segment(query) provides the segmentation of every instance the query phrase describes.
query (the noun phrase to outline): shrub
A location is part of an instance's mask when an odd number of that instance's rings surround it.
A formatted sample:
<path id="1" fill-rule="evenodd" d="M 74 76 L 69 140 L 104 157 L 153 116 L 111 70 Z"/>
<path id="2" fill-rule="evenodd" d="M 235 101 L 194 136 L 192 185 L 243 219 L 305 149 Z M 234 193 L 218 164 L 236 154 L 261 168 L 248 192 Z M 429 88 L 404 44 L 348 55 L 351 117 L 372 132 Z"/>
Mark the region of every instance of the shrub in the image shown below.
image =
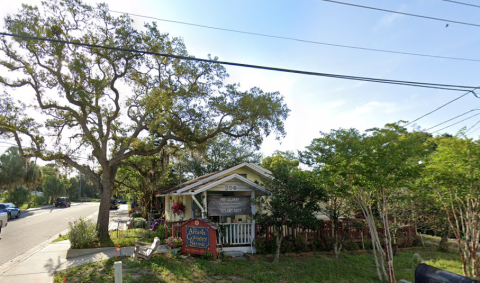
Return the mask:
<path id="1" fill-rule="evenodd" d="M 162 229 L 158 229 L 152 232 L 151 235 L 152 238 L 157 237 L 163 242 L 164 242 L 165 238 L 165 231 L 162 225 Z"/>
<path id="2" fill-rule="evenodd" d="M 171 236 L 165 240 L 165 244 L 171 247 L 172 248 L 177 248 L 182 246 L 183 244 L 182 239 L 178 237 L 175 237 Z"/>
<path id="3" fill-rule="evenodd" d="M 40 205 L 45 203 L 46 201 L 45 197 L 43 196 L 37 195 L 39 196 L 34 196 L 33 198 L 33 202 L 34 204 L 38 204 Z"/>
<path id="4" fill-rule="evenodd" d="M 280 252 L 283 253 L 289 253 L 296 252 L 295 244 L 294 240 L 291 236 L 287 236 L 286 238 L 285 236 L 281 243 Z M 276 247 L 276 244 L 275 245 Z"/>
<path id="5" fill-rule="evenodd" d="M 69 232 L 69 238 L 71 243 L 71 247 L 79 249 L 84 248 L 89 248 L 94 246 L 97 241 L 97 238 L 95 226 L 90 220 L 82 219 L 84 218 L 80 218 L 73 222 L 69 222 L 70 231 Z"/>
<path id="6" fill-rule="evenodd" d="M 305 252 L 310 250 L 308 246 L 308 243 L 306 238 L 304 234 L 303 233 L 299 233 L 296 237 L 294 241 L 295 246 L 297 251 L 300 252 Z"/>
<path id="7" fill-rule="evenodd" d="M 143 217 L 142 214 L 143 213 L 137 211 L 137 212 L 130 213 L 132 214 L 130 216 L 134 218 L 139 218 Z"/>
<path id="8" fill-rule="evenodd" d="M 275 247 L 276 245 L 274 240 L 267 241 L 264 237 L 262 237 L 254 239 L 254 246 L 258 254 L 265 254 L 272 253 L 275 249 Z"/>
<path id="9" fill-rule="evenodd" d="M 134 218 L 133 223 L 133 228 L 139 228 L 146 229 L 148 227 L 148 223 L 147 223 L 146 219 L 139 217 L 138 218 Z"/>
<path id="10" fill-rule="evenodd" d="M 29 196 L 28 190 L 21 187 L 18 187 L 12 191 L 11 200 L 11 202 L 15 204 L 16 206 L 20 207 L 24 204 L 27 203 Z"/>

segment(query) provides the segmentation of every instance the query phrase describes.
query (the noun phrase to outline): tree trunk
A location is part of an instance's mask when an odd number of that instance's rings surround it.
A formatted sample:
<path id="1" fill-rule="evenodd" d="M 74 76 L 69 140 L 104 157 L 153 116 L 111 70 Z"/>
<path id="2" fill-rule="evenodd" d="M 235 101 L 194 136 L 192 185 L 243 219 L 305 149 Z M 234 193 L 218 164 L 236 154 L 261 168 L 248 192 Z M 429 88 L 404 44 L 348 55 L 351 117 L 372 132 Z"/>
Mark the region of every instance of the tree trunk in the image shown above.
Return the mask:
<path id="1" fill-rule="evenodd" d="M 100 204 L 98 216 L 97 221 L 97 230 L 98 236 L 100 241 L 106 241 L 110 240 L 110 237 L 108 231 L 109 222 L 110 202 L 112 188 L 111 187 L 111 183 L 107 175 L 102 180 L 102 189 L 100 195 L 101 199 L 100 200 Z"/>
<path id="2" fill-rule="evenodd" d="M 386 260 L 388 272 L 388 278 L 389 282 L 395 283 L 396 281 L 393 262 L 392 239 L 391 234 L 389 228 L 388 216 L 387 207 L 387 202 L 385 194 L 385 190 L 386 189 L 382 188 L 382 209 L 381 207 L 382 216 L 384 231 L 384 240 L 386 252 Z"/>
<path id="3" fill-rule="evenodd" d="M 277 228 L 276 235 L 276 250 L 274 259 L 272 263 L 276 264 L 277 263 L 279 262 L 279 257 L 280 253 L 281 245 L 283 238 L 282 233 L 282 229 L 278 230 Z"/>

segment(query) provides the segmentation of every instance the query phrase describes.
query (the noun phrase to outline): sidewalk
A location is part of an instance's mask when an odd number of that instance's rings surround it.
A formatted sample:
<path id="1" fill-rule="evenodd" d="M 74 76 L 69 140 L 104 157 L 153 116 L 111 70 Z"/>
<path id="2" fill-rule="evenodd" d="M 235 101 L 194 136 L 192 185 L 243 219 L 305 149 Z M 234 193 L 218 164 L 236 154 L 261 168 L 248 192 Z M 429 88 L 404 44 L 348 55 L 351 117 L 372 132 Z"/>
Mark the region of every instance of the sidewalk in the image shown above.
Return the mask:
<path id="1" fill-rule="evenodd" d="M 77 250 L 70 250 L 70 242 L 68 240 L 59 242 L 43 244 L 16 258 L 10 262 L 0 266 L 0 282 L 5 283 L 33 282 L 46 283 L 51 283 L 54 279 L 54 273 L 61 270 L 111 258 L 116 256 L 129 256 L 133 254 L 134 247 L 127 247 L 121 248 L 115 255 L 115 247 Z M 109 228 L 117 229 L 119 221 L 124 221 L 128 219 L 128 214 L 127 205 L 123 205 L 116 211 L 112 213 Z M 156 252 L 168 252 L 167 247 L 161 246 Z"/>
<path id="2" fill-rule="evenodd" d="M 70 248 L 70 242 L 67 240 L 50 244 L 30 256 L 19 262 L 10 266 L 1 266 L 0 282 L 5 283 L 31 282 L 50 283 L 54 281 L 54 273 L 61 270 L 111 258 L 115 256 L 115 247 L 98 249 L 89 249 L 93 253 L 67 259 L 67 253 Z M 133 255 L 133 247 L 126 247 L 117 252 L 117 255 Z"/>

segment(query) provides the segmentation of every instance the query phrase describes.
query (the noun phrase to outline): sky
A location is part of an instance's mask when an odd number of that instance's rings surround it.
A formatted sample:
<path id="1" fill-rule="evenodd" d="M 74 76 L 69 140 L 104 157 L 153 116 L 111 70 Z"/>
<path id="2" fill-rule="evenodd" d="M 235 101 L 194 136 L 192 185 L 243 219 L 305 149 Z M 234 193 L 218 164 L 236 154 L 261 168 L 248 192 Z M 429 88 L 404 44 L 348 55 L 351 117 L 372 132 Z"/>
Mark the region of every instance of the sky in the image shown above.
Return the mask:
<path id="1" fill-rule="evenodd" d="M 480 27 L 403 15 L 382 11 L 366 9 L 319 0 L 274 1 L 226 0 L 141 0 L 133 1 L 105 1 L 113 11 L 129 13 L 140 29 L 147 22 L 157 21 L 160 30 L 173 36 L 183 38 L 189 54 L 204 59 L 210 54 L 224 61 L 314 72 L 387 79 L 470 86 L 480 86 L 477 69 L 480 65 Z M 401 120 L 412 121 L 466 93 L 462 92 L 355 81 L 227 66 L 230 76 L 226 82 L 240 83 L 242 90 L 256 86 L 267 92 L 280 91 L 291 111 L 285 123 L 286 137 L 278 141 L 272 136 L 265 139 L 260 152 L 268 156 L 276 150 L 304 150 L 320 133 L 340 128 L 356 128 L 361 131 Z M 480 7 L 469 6 L 442 0 L 399 0 L 391 1 L 357 0 L 339 0 L 347 3 L 480 25 Z M 440 131 L 434 132 L 475 114 L 480 114 L 479 99 L 470 93 L 410 125 L 424 130 L 471 110 L 472 112 L 428 131 L 435 135 L 445 133 L 455 134 L 463 127 L 469 128 L 468 136 L 477 139 L 480 133 L 480 115 L 476 116 Z M 377 52 L 323 45 L 318 42 L 332 44 L 449 57 L 474 59 L 479 61 L 455 60 Z M 12 1 L 0 0 L 1 7 L 0 16 L 17 11 L 21 3 L 40 5 L 40 1 Z M 171 22 L 165 20 L 295 39 L 291 40 L 237 33 Z M 0 153 L 10 145 L 0 142 Z M 157 18 L 163 21 L 134 16 L 133 14 Z M 457 0 L 470 4 L 479 4 L 473 0 Z M 98 1 L 84 1 L 93 4 Z M 307 43 L 298 40 L 317 42 Z"/>

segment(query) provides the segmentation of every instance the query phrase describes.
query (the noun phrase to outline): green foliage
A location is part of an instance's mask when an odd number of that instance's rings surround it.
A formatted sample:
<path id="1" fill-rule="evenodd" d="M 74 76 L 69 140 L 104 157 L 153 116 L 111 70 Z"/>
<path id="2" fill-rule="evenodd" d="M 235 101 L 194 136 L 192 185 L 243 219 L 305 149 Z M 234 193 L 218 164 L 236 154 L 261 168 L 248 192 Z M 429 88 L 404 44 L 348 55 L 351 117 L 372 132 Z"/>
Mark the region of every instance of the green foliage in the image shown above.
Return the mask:
<path id="1" fill-rule="evenodd" d="M 90 248 L 95 246 L 97 241 L 97 237 L 95 228 L 95 224 L 90 221 L 83 218 L 79 218 L 79 219 L 69 223 L 70 230 L 68 234 L 69 240 L 70 238 L 71 247 L 75 249 Z"/>
<path id="2" fill-rule="evenodd" d="M 201 62 L 99 48 L 88 48 L 50 41 L 34 41 L 17 38 L 5 38 L 0 47 L 0 65 L 5 71 L 0 76 L 0 82 L 6 89 L 0 100 L 0 107 L 5 110 L 0 121 L 0 132 L 10 135 L 17 134 L 24 144 L 34 145 L 24 149 L 27 156 L 36 156 L 48 161 L 56 160 L 81 171 L 104 196 L 104 201 L 111 197 L 118 168 L 129 158 L 135 156 L 150 156 L 164 152 L 168 155 L 183 148 L 193 149 L 222 133 L 249 143 L 259 149 L 264 137 L 274 134 L 277 138 L 285 136 L 284 122 L 290 113 L 279 92 L 265 92 L 256 87 L 246 90 L 240 90 L 239 84 L 228 84 L 224 82 L 228 76 L 226 68 L 217 63 Z M 155 23 L 146 24 L 139 30 L 127 14 L 116 16 L 111 14 L 107 6 L 103 4 L 93 7 L 78 0 L 48 0 L 37 6 L 25 5 L 16 13 L 5 17 L 5 32 L 43 37 L 92 45 L 114 46 L 123 49 L 133 49 L 190 57 L 181 38 L 162 34 Z M 98 228 L 103 237 L 108 237 L 109 211 L 107 205 L 100 205 Z M 22 88 L 25 98 L 37 103 L 30 105 L 19 104 L 12 99 L 16 88 Z M 86 152 L 91 153 L 90 157 L 95 160 L 100 169 L 75 157 Z M 64 139 L 65 130 L 71 132 L 70 139 Z M 29 113 L 45 116 L 34 119 Z"/>
<path id="3" fill-rule="evenodd" d="M 212 260 L 214 258 L 213 254 L 209 252 L 205 252 L 204 254 L 199 257 L 203 260 Z"/>
<path id="4" fill-rule="evenodd" d="M 462 258 L 465 264 L 464 275 L 474 277 L 480 277 L 480 267 L 477 263 L 480 258 L 477 253 L 479 246 L 478 236 L 480 232 L 480 184 L 478 181 L 480 178 L 480 143 L 460 135 L 456 137 L 438 137 L 432 140 L 436 146 L 436 150 L 432 153 L 426 163 L 426 172 L 423 185 L 425 189 L 423 195 L 430 195 L 431 199 L 435 201 L 442 206 L 447 213 L 447 217 L 450 228 L 444 236 L 448 236 L 450 230 L 457 240 L 462 241 L 458 248 L 462 254 Z"/>
<path id="5" fill-rule="evenodd" d="M 26 160 L 20 156 L 19 151 L 17 147 L 10 147 L 5 153 L 0 156 L 0 187 L 7 187 L 12 188 L 23 183 L 25 172 Z"/>
<path id="6" fill-rule="evenodd" d="M 242 163 L 250 163 L 259 164 L 262 158 L 262 154 L 256 151 L 255 148 L 250 145 L 246 142 L 238 142 L 233 138 L 225 135 L 221 135 L 216 138 L 211 140 L 201 147 L 196 150 L 188 151 L 185 157 L 182 161 L 182 171 L 186 174 L 190 174 L 194 177 L 199 177 L 210 173 L 229 168 Z"/>
<path id="7" fill-rule="evenodd" d="M 66 188 L 63 182 L 58 178 L 54 175 L 46 175 L 43 179 L 42 184 L 41 186 L 44 192 L 46 197 L 52 199 L 52 200 L 64 194 Z"/>
<path id="8" fill-rule="evenodd" d="M 138 211 L 136 211 L 132 213 L 131 212 L 130 217 L 136 218 L 140 218 L 143 217 L 142 213 Z"/>
<path id="9" fill-rule="evenodd" d="M 145 218 L 139 217 L 132 219 L 133 223 L 133 228 L 139 228 L 146 229 L 148 228 L 148 224 Z"/>
<path id="10" fill-rule="evenodd" d="M 273 240 L 267 241 L 264 237 L 254 238 L 253 246 L 255 247 L 257 253 L 260 254 L 267 254 L 272 253 L 275 249 L 275 244 Z"/>
<path id="11" fill-rule="evenodd" d="M 325 196 L 323 190 L 316 186 L 313 176 L 310 172 L 298 169 L 299 161 L 277 154 L 276 156 L 264 158 L 262 166 L 272 172 L 274 178 L 266 178 L 262 180 L 265 186 L 271 193 L 269 199 L 261 198 L 256 202 L 260 205 L 265 208 L 265 212 L 256 214 L 257 220 L 262 223 L 279 227 L 288 223 L 291 225 L 298 225 L 304 227 L 315 227 L 317 221 L 314 214 L 320 210 L 319 203 Z"/>
<path id="12" fill-rule="evenodd" d="M 19 207 L 28 202 L 29 194 L 28 190 L 27 190 L 22 187 L 16 187 L 12 192 L 10 199 L 12 203 Z"/>
<path id="13" fill-rule="evenodd" d="M 254 202 L 265 209 L 258 213 L 254 216 L 258 222 L 264 225 L 274 226 L 276 235 L 276 250 L 274 263 L 278 262 L 278 258 L 282 243 L 282 230 L 284 225 L 289 225 L 310 228 L 314 228 L 317 224 L 315 214 L 320 211 L 320 201 L 324 199 L 325 195 L 322 189 L 316 186 L 314 177 L 312 173 L 298 168 L 299 162 L 291 157 L 289 153 L 278 153 L 274 156 L 265 158 L 262 163 L 262 167 L 266 168 L 272 172 L 274 178 L 266 178 L 262 179 L 265 188 L 269 190 L 272 194 L 267 198 L 260 198 Z"/>

